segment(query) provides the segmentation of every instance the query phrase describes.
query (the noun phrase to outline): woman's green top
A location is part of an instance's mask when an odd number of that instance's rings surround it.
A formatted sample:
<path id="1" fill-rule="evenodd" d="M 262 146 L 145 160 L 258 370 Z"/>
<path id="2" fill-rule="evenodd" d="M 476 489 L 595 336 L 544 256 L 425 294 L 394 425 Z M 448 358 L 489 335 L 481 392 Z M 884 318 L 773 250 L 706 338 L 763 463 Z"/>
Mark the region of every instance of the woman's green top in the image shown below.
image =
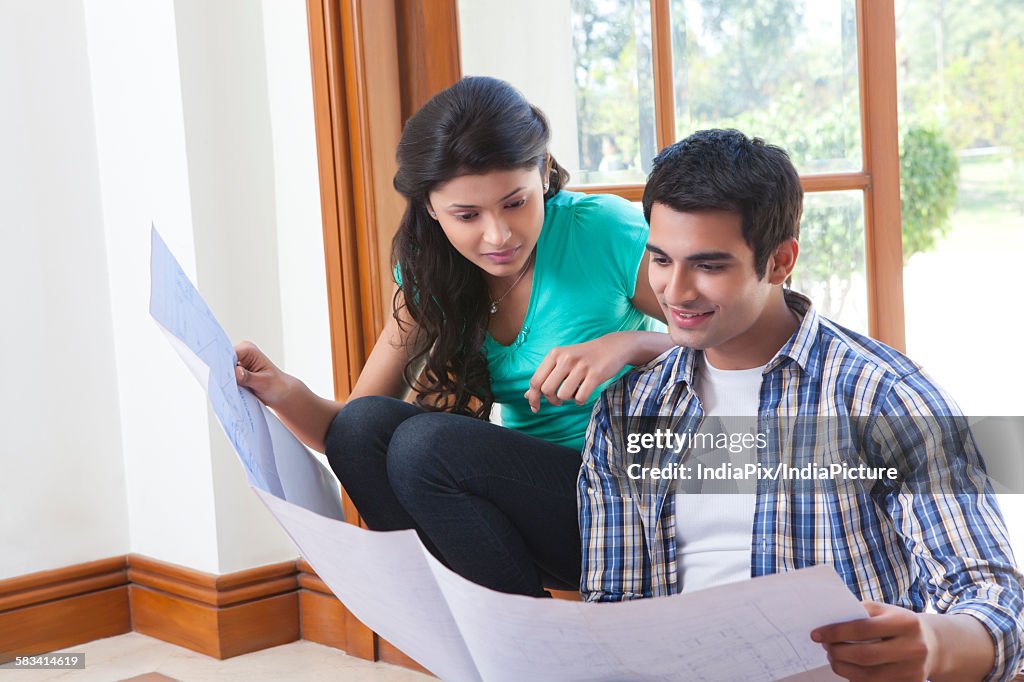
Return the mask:
<path id="1" fill-rule="evenodd" d="M 562 191 L 546 201 L 544 223 L 537 243 L 531 296 L 522 329 L 513 343 L 505 347 L 488 334 L 484 345 L 495 401 L 500 404 L 502 425 L 581 451 L 592 406 L 602 390 L 618 376 L 601 385 L 584 405 L 567 402 L 555 407 L 542 398 L 539 413 L 533 414 L 524 396 L 534 372 L 552 348 L 585 342 L 615 331 L 657 329 L 659 324 L 636 309 L 631 302 L 649 230 L 642 213 L 620 197 Z M 395 268 L 396 279 L 401 283 L 399 268 Z"/>

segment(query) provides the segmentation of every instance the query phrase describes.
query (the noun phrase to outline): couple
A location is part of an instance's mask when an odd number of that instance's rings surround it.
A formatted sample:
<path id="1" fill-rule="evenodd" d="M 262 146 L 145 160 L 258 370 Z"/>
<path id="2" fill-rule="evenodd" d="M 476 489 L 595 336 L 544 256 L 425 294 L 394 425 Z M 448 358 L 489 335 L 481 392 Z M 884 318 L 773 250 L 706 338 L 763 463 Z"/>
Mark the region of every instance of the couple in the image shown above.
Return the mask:
<path id="1" fill-rule="evenodd" d="M 320 398 L 277 368 L 252 343 L 239 344 L 238 380 L 272 408 L 301 440 L 326 456 L 370 529 L 415 529 L 431 551 L 459 574 L 499 591 L 544 597 L 544 586 L 579 586 L 587 600 L 608 601 L 652 596 L 817 563 L 831 563 L 866 606 L 870 618 L 808 633 L 827 648 L 834 672 L 849 679 L 1002 679 L 1012 677 L 1021 660 L 1021 585 L 998 509 L 989 495 L 919 496 L 896 494 L 824 499 L 798 510 L 778 496 L 733 495 L 712 513 L 665 485 L 636 489 L 623 448 L 622 415 L 740 416 L 841 414 L 850 416 L 956 414 L 956 407 L 912 362 L 895 351 L 819 317 L 807 299 L 783 287 L 796 264 L 802 193 L 796 171 L 783 151 L 733 131 L 702 131 L 662 151 L 647 182 L 643 216 L 620 198 L 565 192 L 568 176 L 547 151 L 550 134 L 543 114 L 505 82 L 469 77 L 436 96 L 408 121 L 400 141 L 395 186 L 408 202 L 393 247 L 396 284 L 393 311 L 346 404 Z M 502 427 L 486 421 L 494 403 L 501 404 Z M 669 335 L 651 331 L 653 320 L 668 322 Z M 942 614 L 922 614 L 930 597 Z M 713 550 L 695 552 L 710 538 Z M 402 401 L 411 388 L 416 404 Z"/>

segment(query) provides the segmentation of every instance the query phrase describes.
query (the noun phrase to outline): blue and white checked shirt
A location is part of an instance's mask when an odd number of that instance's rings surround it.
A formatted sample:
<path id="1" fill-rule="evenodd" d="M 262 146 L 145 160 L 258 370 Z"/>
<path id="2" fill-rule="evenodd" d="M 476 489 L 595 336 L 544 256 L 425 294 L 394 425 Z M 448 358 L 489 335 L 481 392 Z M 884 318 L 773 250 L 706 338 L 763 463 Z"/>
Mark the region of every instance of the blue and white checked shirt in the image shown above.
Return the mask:
<path id="1" fill-rule="evenodd" d="M 1024 578 L 1015 566 L 1005 527 L 972 438 L 956 439 L 942 432 L 942 419 L 898 419 L 902 416 L 961 416 L 955 404 L 915 363 L 893 349 L 820 317 L 803 295 L 787 291 L 787 304 L 803 318 L 797 331 L 765 367 L 759 399 L 759 420 L 814 415 L 863 420 L 873 426 L 857 436 L 857 448 L 868 461 L 900 461 L 914 468 L 928 483 L 942 486 L 941 476 L 962 476 L 969 485 L 928 488 L 942 493 L 923 494 L 898 487 L 855 494 L 770 494 L 759 481 L 751 551 L 751 577 L 830 563 L 856 596 L 923 612 L 930 597 L 938 612 L 971 614 L 988 629 L 996 646 L 996 663 L 987 680 L 1010 679 L 1022 667 L 1024 629 Z M 698 431 L 703 414 L 699 400 L 691 388 L 698 351 L 677 347 L 619 379 L 597 402 L 587 433 L 578 487 L 582 556 L 581 592 L 587 601 L 616 601 L 678 593 L 674 483 L 669 479 L 630 479 L 625 469 L 637 459 L 624 448 L 628 417 L 672 416 L 675 431 Z M 659 462 L 659 466 L 685 460 L 686 449 Z M 954 460 L 969 463 L 957 469 Z"/>

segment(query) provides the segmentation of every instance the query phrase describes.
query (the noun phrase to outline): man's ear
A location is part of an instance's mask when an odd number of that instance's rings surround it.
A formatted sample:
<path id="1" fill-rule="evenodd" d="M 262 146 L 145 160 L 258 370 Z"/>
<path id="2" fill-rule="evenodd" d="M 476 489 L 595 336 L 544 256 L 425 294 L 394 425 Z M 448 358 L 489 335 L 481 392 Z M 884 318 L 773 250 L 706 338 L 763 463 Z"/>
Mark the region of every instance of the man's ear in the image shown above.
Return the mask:
<path id="1" fill-rule="evenodd" d="M 788 239 L 778 246 L 768 261 L 766 275 L 770 283 L 774 285 L 788 283 L 791 274 L 795 267 L 799 252 L 799 245 L 796 239 Z"/>

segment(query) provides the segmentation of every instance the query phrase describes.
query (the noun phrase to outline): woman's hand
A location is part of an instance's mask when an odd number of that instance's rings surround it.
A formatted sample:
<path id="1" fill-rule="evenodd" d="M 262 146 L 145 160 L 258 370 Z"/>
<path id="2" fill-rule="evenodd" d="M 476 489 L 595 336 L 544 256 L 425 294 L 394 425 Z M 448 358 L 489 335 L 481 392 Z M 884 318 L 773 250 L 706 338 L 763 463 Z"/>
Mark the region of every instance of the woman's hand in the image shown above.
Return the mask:
<path id="1" fill-rule="evenodd" d="M 531 378 L 530 388 L 524 395 L 534 413 L 539 412 L 541 396 L 553 405 L 560 405 L 566 401 L 572 400 L 581 405 L 587 402 L 594 390 L 603 383 L 613 377 L 627 364 L 640 364 L 648 361 L 673 346 L 667 334 L 635 331 L 630 332 L 614 332 L 584 343 L 554 348 L 550 351 Z"/>
<path id="2" fill-rule="evenodd" d="M 235 375 L 238 385 L 246 388 L 253 392 L 260 401 L 270 407 L 278 407 L 285 401 L 296 380 L 281 370 L 254 344 L 248 341 L 243 341 L 234 347 L 239 362 L 235 368 Z"/>
<path id="3" fill-rule="evenodd" d="M 262 403 L 273 409 L 287 428 L 307 446 L 319 452 L 324 452 L 324 439 L 332 419 L 342 407 L 341 403 L 316 396 L 303 382 L 279 369 L 254 343 L 244 341 L 235 346 L 238 363 L 235 368 L 235 374 L 238 385 L 250 389 Z"/>

